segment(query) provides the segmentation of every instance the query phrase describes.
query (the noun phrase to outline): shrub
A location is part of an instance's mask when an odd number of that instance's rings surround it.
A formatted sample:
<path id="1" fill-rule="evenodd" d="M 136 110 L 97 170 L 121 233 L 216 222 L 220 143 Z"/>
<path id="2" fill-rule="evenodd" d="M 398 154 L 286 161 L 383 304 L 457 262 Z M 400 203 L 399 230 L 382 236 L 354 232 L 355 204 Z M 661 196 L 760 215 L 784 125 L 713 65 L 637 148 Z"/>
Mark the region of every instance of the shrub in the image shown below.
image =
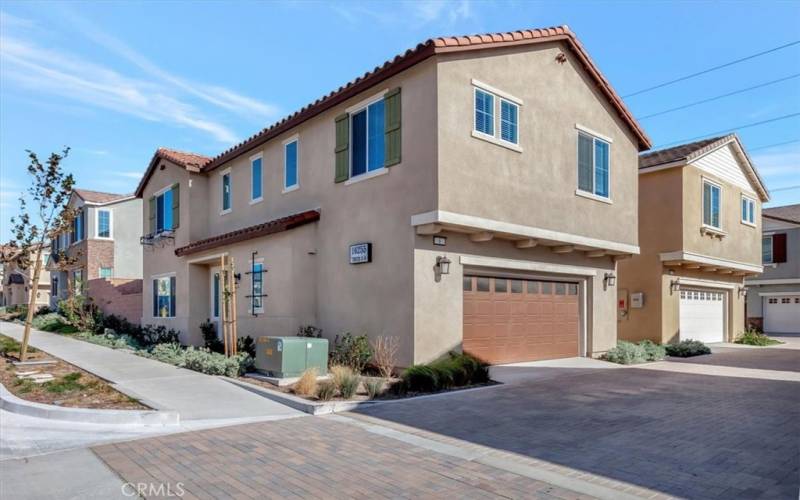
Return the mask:
<path id="1" fill-rule="evenodd" d="M 318 338 L 322 338 L 322 329 L 316 327 L 312 325 L 304 325 L 306 326 L 301 325 L 298 329 L 297 337 L 301 337 Z"/>
<path id="2" fill-rule="evenodd" d="M 461 383 L 457 385 L 465 385 L 466 376 L 463 368 L 451 359 L 453 358 L 446 358 L 427 365 L 434 372 L 436 383 L 436 389 L 448 389 L 456 385 L 456 378 L 458 378 Z"/>
<path id="3" fill-rule="evenodd" d="M 436 371 L 429 366 L 425 365 L 412 365 L 405 370 L 402 375 L 405 390 L 416 392 L 432 392 L 438 389 L 439 385 Z"/>
<path id="4" fill-rule="evenodd" d="M 317 398 L 322 401 L 327 401 L 332 400 L 336 393 L 336 387 L 333 382 L 326 381 L 318 384 L 317 394 Z"/>
<path id="5" fill-rule="evenodd" d="M 122 336 L 114 334 L 110 329 L 107 333 L 96 335 L 89 332 L 82 332 L 78 334 L 78 337 L 91 343 L 115 349 L 132 349 L 136 350 L 141 348 L 141 346 L 136 339 L 125 335 Z"/>
<path id="6" fill-rule="evenodd" d="M 298 381 L 293 385 L 293 392 L 302 396 L 309 396 L 317 394 L 317 369 L 312 367 L 304 371 Z"/>
<path id="7" fill-rule="evenodd" d="M 139 339 L 141 336 L 141 327 L 130 322 L 126 319 L 112 314 L 102 318 L 102 327 L 110 329 L 116 333 L 122 335 L 127 335 Z"/>
<path id="8" fill-rule="evenodd" d="M 246 354 L 255 359 L 256 352 L 255 347 L 255 340 L 250 336 L 243 337 L 237 337 L 237 352 Z"/>
<path id="9" fill-rule="evenodd" d="M 382 377 L 387 378 L 391 377 L 395 367 L 397 353 L 399 349 L 399 342 L 397 337 L 378 336 L 372 343 L 373 358 L 373 363 Z"/>
<path id="10" fill-rule="evenodd" d="M 366 335 L 354 337 L 351 333 L 347 332 L 340 338 L 339 334 L 335 337 L 333 349 L 330 354 L 330 363 L 334 365 L 342 365 L 350 367 L 357 373 L 361 373 L 366 365 L 372 357 L 372 349 Z"/>
<path id="11" fill-rule="evenodd" d="M 771 338 L 761 332 L 751 328 L 744 331 L 734 342 L 738 344 L 757 346 L 766 346 L 780 344 L 781 342 Z"/>
<path id="12" fill-rule="evenodd" d="M 66 322 L 75 327 L 81 331 L 95 331 L 98 320 L 102 321 L 102 316 L 89 298 L 83 295 L 76 294 L 69 297 L 58 302 L 58 311 L 66 320 Z"/>
<path id="13" fill-rule="evenodd" d="M 382 394 L 383 390 L 384 380 L 380 378 L 368 378 L 363 380 L 364 387 L 370 399 L 374 399 Z"/>
<path id="14" fill-rule="evenodd" d="M 360 377 L 349 367 L 341 365 L 335 365 L 330 368 L 330 372 L 332 379 L 334 385 L 344 399 L 348 399 L 356 393 L 360 383 Z"/>
<path id="15" fill-rule="evenodd" d="M 463 370 L 465 379 L 463 383 L 459 383 L 456 378 L 456 385 L 479 384 L 489 382 L 489 365 L 475 357 L 469 354 L 463 353 L 458 354 L 451 353 L 451 360 L 458 369 Z"/>
<path id="16" fill-rule="evenodd" d="M 243 373 L 245 369 L 243 364 L 249 356 L 245 355 L 244 356 L 228 357 L 218 353 L 214 353 L 204 348 L 196 348 L 189 346 L 185 351 L 184 367 L 192 370 L 211 375 L 223 375 L 231 377 L 235 377 Z"/>
<path id="17" fill-rule="evenodd" d="M 622 341 L 618 341 L 617 346 L 609 350 L 603 355 L 603 359 L 610 362 L 627 365 L 630 364 L 637 364 L 647 361 L 647 354 L 644 347 L 630 342 Z"/>
<path id="18" fill-rule="evenodd" d="M 688 339 L 690 340 L 684 340 L 674 344 L 666 344 L 666 354 L 670 356 L 679 357 L 688 357 L 707 354 L 711 353 L 710 348 L 700 341 Z"/>
<path id="19" fill-rule="evenodd" d="M 168 329 L 162 325 L 148 325 L 141 327 L 139 336 L 137 340 L 145 347 L 153 346 L 158 344 L 169 343 L 179 343 L 179 332 L 173 329 Z"/>
<path id="20" fill-rule="evenodd" d="M 32 327 L 41 330 L 51 332 L 55 332 L 68 325 L 65 318 L 57 313 L 46 313 L 34 317 L 31 323 Z"/>
<path id="21" fill-rule="evenodd" d="M 41 305 L 36 311 L 35 316 L 43 315 L 46 314 L 54 312 L 48 305 Z"/>
<path id="22" fill-rule="evenodd" d="M 148 357 L 163 362 L 177 366 L 183 366 L 185 359 L 185 351 L 180 345 L 176 344 L 164 343 L 166 344 L 159 344 L 153 347 L 150 351 Z"/>
<path id="23" fill-rule="evenodd" d="M 663 360 L 666 356 L 666 349 L 663 345 L 657 344 L 649 340 L 644 340 L 638 343 L 645 351 L 645 357 L 647 361 L 656 361 Z"/>
<path id="24" fill-rule="evenodd" d="M 213 352 L 224 353 L 224 344 L 218 337 L 217 328 L 216 324 L 207 319 L 205 322 L 200 325 L 200 328 L 205 347 Z"/>

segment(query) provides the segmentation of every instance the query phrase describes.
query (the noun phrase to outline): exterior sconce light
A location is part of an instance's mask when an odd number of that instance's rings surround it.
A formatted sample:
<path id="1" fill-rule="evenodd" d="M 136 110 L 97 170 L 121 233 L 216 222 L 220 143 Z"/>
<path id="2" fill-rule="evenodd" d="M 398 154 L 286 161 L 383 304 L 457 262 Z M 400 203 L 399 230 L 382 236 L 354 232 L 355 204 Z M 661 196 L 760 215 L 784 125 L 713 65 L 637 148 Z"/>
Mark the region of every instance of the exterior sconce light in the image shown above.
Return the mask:
<path id="1" fill-rule="evenodd" d="M 675 280 L 670 281 L 670 290 L 671 292 L 675 292 L 680 291 L 681 286 L 680 283 L 679 279 L 675 279 Z"/>
<path id="2" fill-rule="evenodd" d="M 436 266 L 440 275 L 445 275 L 449 274 L 449 267 L 452 261 L 446 257 L 448 256 L 437 256 L 436 262 Z"/>
<path id="3" fill-rule="evenodd" d="M 241 273 L 235 273 L 234 276 L 235 281 L 237 285 L 240 283 L 241 279 Z"/>
<path id="4" fill-rule="evenodd" d="M 612 273 L 605 273 L 604 278 L 605 285 L 608 287 L 612 287 L 615 286 L 616 282 L 616 276 Z"/>
<path id="5" fill-rule="evenodd" d="M 738 295 L 741 297 L 746 297 L 747 295 L 747 288 L 743 286 L 739 286 L 738 289 Z"/>

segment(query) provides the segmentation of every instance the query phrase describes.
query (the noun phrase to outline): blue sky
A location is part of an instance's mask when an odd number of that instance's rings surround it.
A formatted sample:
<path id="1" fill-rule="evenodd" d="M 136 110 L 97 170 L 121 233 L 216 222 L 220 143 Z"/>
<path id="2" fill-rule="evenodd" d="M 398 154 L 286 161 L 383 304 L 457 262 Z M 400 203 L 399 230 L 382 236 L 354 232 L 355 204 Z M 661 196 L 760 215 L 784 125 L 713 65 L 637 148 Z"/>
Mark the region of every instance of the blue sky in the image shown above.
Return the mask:
<path id="1" fill-rule="evenodd" d="M 27 185 L 25 148 L 45 155 L 68 144 L 73 150 L 66 164 L 83 188 L 126 193 L 134 189 L 155 148 L 164 146 L 213 155 L 431 36 L 480 33 L 569 24 L 613 86 L 622 95 L 800 39 L 800 2 L 523 2 L 519 1 L 311 2 L 5 2 L 0 9 L 0 240 L 10 237 L 8 220 L 15 212 L 17 194 Z M 695 107 L 641 120 L 656 146 L 800 112 L 800 78 L 795 78 Z M 626 98 L 629 107 L 638 117 L 800 73 L 800 44 L 658 90 Z M 773 194 L 772 206 L 800 202 L 800 116 L 738 131 Z M 795 141 L 768 149 L 763 146 Z"/>

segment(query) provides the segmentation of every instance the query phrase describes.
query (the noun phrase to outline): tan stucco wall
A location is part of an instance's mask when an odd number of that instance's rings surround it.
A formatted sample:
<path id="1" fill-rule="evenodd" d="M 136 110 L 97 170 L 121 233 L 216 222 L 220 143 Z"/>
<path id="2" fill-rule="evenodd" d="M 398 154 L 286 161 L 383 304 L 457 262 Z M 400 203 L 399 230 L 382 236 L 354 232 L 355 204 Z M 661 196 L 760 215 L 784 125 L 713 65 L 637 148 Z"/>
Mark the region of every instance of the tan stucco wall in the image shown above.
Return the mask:
<path id="1" fill-rule="evenodd" d="M 571 53 L 557 42 L 534 47 L 501 49 L 476 55 L 451 54 L 442 56 L 438 72 L 439 98 L 439 210 L 449 211 L 633 245 L 637 244 L 637 188 L 638 149 L 636 140 L 582 69 Z M 472 136 L 474 114 L 472 78 L 524 101 L 519 111 L 519 145 L 523 150 L 522 154 Z M 578 132 L 576 124 L 611 138 L 611 205 L 577 195 L 577 150 Z M 556 56 L 562 52 L 567 56 L 566 64 L 557 63 Z"/>

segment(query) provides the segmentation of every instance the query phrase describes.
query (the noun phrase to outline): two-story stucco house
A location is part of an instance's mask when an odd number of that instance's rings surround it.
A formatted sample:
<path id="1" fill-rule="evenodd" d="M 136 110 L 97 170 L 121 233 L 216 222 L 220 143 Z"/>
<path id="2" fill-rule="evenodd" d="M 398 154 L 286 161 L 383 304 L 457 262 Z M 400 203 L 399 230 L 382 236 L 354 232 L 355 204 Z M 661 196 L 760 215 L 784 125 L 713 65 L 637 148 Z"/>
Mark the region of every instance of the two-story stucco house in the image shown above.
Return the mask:
<path id="1" fill-rule="evenodd" d="M 73 219 L 71 231 L 63 233 L 51 241 L 51 256 L 47 267 L 50 272 L 52 306 L 69 295 L 69 287 L 88 295 L 107 313 L 120 314 L 138 320 L 141 312 L 137 306 L 135 315 L 127 305 L 124 312 L 117 307 L 121 304 L 109 305 L 112 299 L 118 302 L 126 300 L 116 297 L 112 289 L 101 286 L 100 280 L 107 280 L 116 286 L 125 285 L 124 291 L 138 286 L 127 284 L 142 278 L 142 248 L 140 244 L 142 212 L 142 201 L 133 195 L 106 193 L 81 189 L 74 189 L 67 206 L 78 210 L 78 215 Z M 59 259 L 62 253 L 74 261 L 65 266 Z M 140 294 L 141 285 L 140 281 L 136 293 Z"/>
<path id="2" fill-rule="evenodd" d="M 31 283 L 34 272 L 33 264 L 25 268 L 19 257 L 18 248 L 9 244 L 0 246 L 0 306 L 7 307 L 25 306 L 29 304 L 31 289 L 35 289 L 37 306 L 48 306 L 50 301 L 50 275 L 44 264 L 49 260 L 50 248 L 46 247 L 42 249 L 41 261 L 43 265 L 40 273 L 38 282 L 34 288 Z M 35 257 L 38 246 L 34 246 L 31 251 L 31 257 Z"/>
<path id="3" fill-rule="evenodd" d="M 661 343 L 690 339 L 712 342 L 731 341 L 744 330 L 745 277 L 761 274 L 761 203 L 768 200 L 768 192 L 736 134 L 699 141 L 641 155 L 639 173 L 639 238 L 641 253 L 619 265 L 619 339 L 634 341 L 646 339 Z"/>
<path id="4" fill-rule="evenodd" d="M 764 209 L 762 213 L 762 260 L 764 268 L 763 274 L 755 278 L 745 280 L 748 286 L 747 305 L 747 323 L 768 333 L 800 333 L 800 204 L 776 207 Z"/>
<path id="5" fill-rule="evenodd" d="M 400 365 L 427 361 L 461 348 L 493 363 L 597 355 L 616 345 L 617 335 L 615 279 L 618 261 L 639 252 L 637 232 L 638 153 L 648 148 L 650 141 L 576 38 L 565 26 L 498 34 L 430 39 L 213 158 L 163 149 L 157 150 L 135 194 L 144 200 L 144 323 L 164 324 L 181 330 L 183 343 L 201 343 L 200 323 L 219 318 L 219 256 L 232 256 L 238 269 L 238 335 L 294 335 L 301 324 L 321 327 L 328 338 L 345 331 L 400 338 Z"/>

